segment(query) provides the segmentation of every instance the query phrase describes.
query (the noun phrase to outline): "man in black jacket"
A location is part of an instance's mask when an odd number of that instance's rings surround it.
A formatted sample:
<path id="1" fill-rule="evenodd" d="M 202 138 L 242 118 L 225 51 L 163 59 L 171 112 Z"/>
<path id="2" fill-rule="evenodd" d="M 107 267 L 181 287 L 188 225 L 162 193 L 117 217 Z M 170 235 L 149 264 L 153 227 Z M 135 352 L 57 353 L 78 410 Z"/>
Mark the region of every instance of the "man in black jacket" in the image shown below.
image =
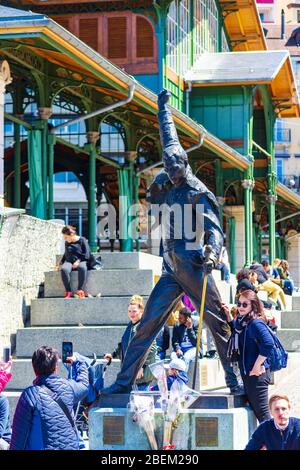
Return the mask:
<path id="1" fill-rule="evenodd" d="M 196 351 L 196 347 L 198 331 L 199 322 L 197 318 L 192 318 L 191 312 L 186 306 L 179 311 L 179 323 L 174 326 L 172 341 L 172 344 L 174 351 L 171 356 L 171 358 L 178 357 L 183 359 L 186 363 L 186 372 L 188 372 L 190 362 L 195 359 Z M 202 354 L 201 350 L 199 354 Z"/>

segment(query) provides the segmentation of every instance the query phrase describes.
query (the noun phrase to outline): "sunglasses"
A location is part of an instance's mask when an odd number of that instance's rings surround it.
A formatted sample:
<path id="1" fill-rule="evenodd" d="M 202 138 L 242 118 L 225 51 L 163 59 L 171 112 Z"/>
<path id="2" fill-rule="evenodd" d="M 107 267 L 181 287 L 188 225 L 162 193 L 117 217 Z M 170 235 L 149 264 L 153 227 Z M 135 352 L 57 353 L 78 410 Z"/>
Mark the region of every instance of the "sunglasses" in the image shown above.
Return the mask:
<path id="1" fill-rule="evenodd" d="M 250 305 L 251 305 L 251 303 L 245 302 L 239 302 L 238 300 L 237 305 L 237 307 L 241 307 L 246 308 Z"/>

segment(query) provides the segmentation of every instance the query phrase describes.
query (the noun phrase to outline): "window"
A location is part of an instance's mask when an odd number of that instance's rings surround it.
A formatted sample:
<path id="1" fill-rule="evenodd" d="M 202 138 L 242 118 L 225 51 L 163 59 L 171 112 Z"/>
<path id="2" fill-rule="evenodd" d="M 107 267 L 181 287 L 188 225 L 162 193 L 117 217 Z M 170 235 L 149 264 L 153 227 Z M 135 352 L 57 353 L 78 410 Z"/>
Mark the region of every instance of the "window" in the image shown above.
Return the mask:
<path id="1" fill-rule="evenodd" d="M 222 52 L 230 52 L 230 50 L 224 29 L 222 31 Z"/>
<path id="2" fill-rule="evenodd" d="M 145 57 L 154 57 L 154 50 L 153 31 L 151 25 L 148 20 L 142 17 L 138 16 L 136 19 L 136 55 L 138 58 Z"/>
<path id="3" fill-rule="evenodd" d="M 79 22 L 79 38 L 84 42 L 95 50 L 98 50 L 98 19 L 96 18 L 87 18 L 85 19 L 81 19 Z"/>
<path id="4" fill-rule="evenodd" d="M 76 175 L 72 172 L 59 172 L 61 173 L 56 173 L 54 176 L 54 182 L 59 183 L 79 183 L 79 181 Z"/>
<path id="5" fill-rule="evenodd" d="M 283 183 L 283 161 L 278 159 L 276 161 L 276 168 L 277 178 L 279 182 Z"/>
<path id="6" fill-rule="evenodd" d="M 190 26 L 191 20 L 191 9 L 190 0 L 174 0 L 170 6 L 167 21 L 167 63 L 168 67 L 178 74 L 183 75 L 187 71 L 190 66 L 190 38 L 191 30 Z"/>
<path id="7" fill-rule="evenodd" d="M 108 154 L 107 156 L 121 163 L 124 159 L 124 155 L 119 155 L 124 153 L 125 149 L 125 134 L 123 126 L 117 122 L 112 123 L 103 121 L 101 124 L 100 129 L 100 151 L 103 155 Z"/>
<path id="8" fill-rule="evenodd" d="M 112 17 L 108 19 L 108 52 L 107 56 L 111 59 L 127 59 L 127 17 Z"/>
<path id="9" fill-rule="evenodd" d="M 218 40 L 219 18 L 219 13 L 216 4 L 214 0 L 194 0 L 194 47 L 195 55 L 194 60 L 196 61 L 199 57 L 199 56 L 205 52 L 218 52 Z M 222 51 L 228 51 L 229 47 L 227 41 L 224 31 L 222 31 Z"/>
<path id="10" fill-rule="evenodd" d="M 259 13 L 260 18 L 261 22 L 264 22 L 265 13 Z"/>
<path id="11" fill-rule="evenodd" d="M 300 10 L 297 10 L 297 22 L 300 23 Z"/>
<path id="12" fill-rule="evenodd" d="M 83 113 L 76 105 L 72 103 L 66 102 L 62 96 L 58 95 L 55 99 L 52 108 L 53 113 L 48 122 L 54 126 L 57 126 L 65 122 L 67 122 Z M 86 143 L 86 126 L 84 122 L 79 122 L 68 126 L 62 127 L 56 131 L 56 134 L 63 139 L 75 145 L 82 146 Z"/>
<path id="13" fill-rule="evenodd" d="M 182 0 L 179 4 L 179 42 L 180 48 L 179 52 L 180 62 L 180 73 L 183 75 L 188 69 L 190 64 L 189 57 L 189 45 L 190 23 L 190 0 Z"/>
<path id="14" fill-rule="evenodd" d="M 178 29 L 177 16 L 177 6 L 175 0 L 170 6 L 167 21 L 167 64 L 175 73 L 178 69 L 177 64 L 177 50 L 178 40 L 177 33 Z"/>

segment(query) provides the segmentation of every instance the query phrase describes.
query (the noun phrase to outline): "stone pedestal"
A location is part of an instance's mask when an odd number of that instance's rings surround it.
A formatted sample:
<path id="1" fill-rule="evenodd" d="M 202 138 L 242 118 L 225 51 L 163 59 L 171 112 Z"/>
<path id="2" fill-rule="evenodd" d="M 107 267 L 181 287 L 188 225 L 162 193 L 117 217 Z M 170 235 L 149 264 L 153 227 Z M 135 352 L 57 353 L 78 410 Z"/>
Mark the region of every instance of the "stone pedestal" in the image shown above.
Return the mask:
<path id="1" fill-rule="evenodd" d="M 296 235 L 294 235 L 290 238 L 291 239 L 287 238 L 288 244 L 288 253 L 287 258 L 289 265 L 289 270 L 291 274 L 291 277 L 294 281 L 296 286 L 300 286 L 300 233 Z"/>
<path id="2" fill-rule="evenodd" d="M 236 273 L 244 266 L 245 262 L 245 206 L 226 206 L 226 212 L 229 216 L 234 217 L 236 222 L 235 239 L 235 249 L 236 269 Z M 225 207 L 224 210 L 225 212 Z"/>
<path id="3" fill-rule="evenodd" d="M 176 427 L 173 432 L 172 442 L 177 450 L 243 450 L 256 426 L 256 420 L 250 408 L 245 407 L 245 397 L 233 397 L 228 395 L 210 394 L 204 394 L 197 399 L 192 408 L 182 410 Z M 146 434 L 133 419 L 134 415 L 125 407 L 129 400 L 129 395 L 116 396 L 112 398 L 106 397 L 101 400 L 104 407 L 94 407 L 89 414 L 89 434 L 91 450 L 103 449 L 108 450 L 147 450 L 151 448 Z M 158 449 L 162 448 L 164 421 L 162 410 L 158 407 L 154 411 L 155 433 Z M 119 400 L 122 407 L 112 406 Z M 155 402 L 160 394 L 154 394 Z"/>

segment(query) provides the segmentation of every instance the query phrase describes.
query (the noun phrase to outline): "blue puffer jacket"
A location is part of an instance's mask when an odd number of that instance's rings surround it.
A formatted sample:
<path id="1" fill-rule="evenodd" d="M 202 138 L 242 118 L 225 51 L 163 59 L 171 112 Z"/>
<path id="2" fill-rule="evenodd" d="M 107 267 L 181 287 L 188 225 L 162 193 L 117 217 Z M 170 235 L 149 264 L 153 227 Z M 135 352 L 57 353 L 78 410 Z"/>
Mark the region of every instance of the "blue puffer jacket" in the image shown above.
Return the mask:
<path id="1" fill-rule="evenodd" d="M 41 376 L 36 379 L 32 385 L 24 390 L 19 400 L 14 417 L 10 449 L 13 450 L 79 450 L 79 445 L 78 435 L 74 430 L 65 414 L 57 403 L 40 386 L 44 384 L 60 398 L 61 398 L 72 414 L 74 405 L 79 401 L 83 399 L 87 392 L 89 383 L 88 378 L 88 369 L 82 357 L 77 354 L 77 360 L 74 364 L 76 372 L 75 379 L 68 380 L 55 374 L 47 376 Z"/>

